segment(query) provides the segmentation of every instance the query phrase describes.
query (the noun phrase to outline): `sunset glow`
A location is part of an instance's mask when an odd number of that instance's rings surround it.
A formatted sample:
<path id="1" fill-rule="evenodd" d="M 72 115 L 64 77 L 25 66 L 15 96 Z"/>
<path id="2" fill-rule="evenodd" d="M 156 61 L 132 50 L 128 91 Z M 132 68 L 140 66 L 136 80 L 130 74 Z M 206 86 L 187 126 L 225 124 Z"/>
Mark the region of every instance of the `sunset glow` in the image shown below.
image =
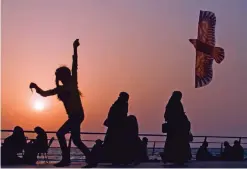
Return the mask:
<path id="1" fill-rule="evenodd" d="M 43 102 L 40 100 L 36 100 L 34 103 L 33 108 L 37 111 L 43 111 L 45 107 L 44 102 Z"/>
<path id="2" fill-rule="evenodd" d="M 47 99 L 40 96 L 36 93 L 33 93 L 30 98 L 30 108 L 36 112 L 40 113 L 47 109 L 48 107 L 47 102 L 48 104 L 48 100 Z"/>
<path id="3" fill-rule="evenodd" d="M 46 130 L 57 130 L 68 118 L 63 103 L 57 99 L 57 96 L 41 97 L 35 91 L 31 92 L 29 86 L 32 81 L 45 90 L 55 88 L 55 71 L 60 65 L 72 66 L 73 40 L 80 38 L 80 45 L 78 49 L 78 85 L 83 97 L 81 98 L 85 116 L 82 126 L 83 131 L 102 132 L 107 129 L 103 124 L 111 106 L 118 97 L 120 91 L 126 91 L 130 94 L 129 111 L 136 116 L 138 120 L 140 133 L 153 133 L 162 134 L 161 126 L 164 121 L 164 113 L 167 102 L 174 90 L 180 90 L 183 94 L 182 100 L 186 112 L 191 122 L 193 135 L 246 135 L 247 119 L 246 93 L 247 79 L 247 54 L 246 50 L 247 38 L 247 9 L 247 0 L 162 0 L 125 0 L 117 1 L 113 0 L 97 1 L 83 0 L 2 0 L 2 25 L 1 50 L 2 60 L 1 66 L 2 76 L 1 83 L 2 108 L 2 129 L 12 129 L 17 125 L 21 126 L 26 130 L 31 130 L 38 124 Z M 215 63 L 213 65 L 213 79 L 210 85 L 195 90 L 195 49 L 188 40 L 189 38 L 196 39 L 198 31 L 198 18 L 200 10 L 206 10 L 214 12 L 216 16 L 216 44 L 225 49 L 225 59 L 220 66 Z"/>

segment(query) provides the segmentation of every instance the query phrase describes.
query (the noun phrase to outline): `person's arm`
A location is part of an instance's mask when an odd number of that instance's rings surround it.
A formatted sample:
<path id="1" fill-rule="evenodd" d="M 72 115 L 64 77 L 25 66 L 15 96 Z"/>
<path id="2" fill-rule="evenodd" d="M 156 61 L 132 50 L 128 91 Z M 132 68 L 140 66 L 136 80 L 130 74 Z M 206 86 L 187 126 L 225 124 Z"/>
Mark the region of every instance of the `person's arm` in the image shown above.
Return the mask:
<path id="1" fill-rule="evenodd" d="M 164 114 L 164 118 L 166 122 L 168 121 L 169 117 L 168 117 L 170 112 L 168 108 L 167 107 Z"/>
<path id="2" fill-rule="evenodd" d="M 58 87 L 53 89 L 44 91 L 45 90 L 43 90 L 34 83 L 31 83 L 30 85 L 30 89 L 35 88 L 37 93 L 44 97 L 55 95 L 61 92 L 62 88 L 63 87 Z"/>
<path id="3" fill-rule="evenodd" d="M 128 116 L 128 103 L 127 103 L 124 108 L 124 115 L 127 116 Z"/>
<path id="4" fill-rule="evenodd" d="M 77 49 L 80 44 L 79 43 L 79 39 L 76 39 L 73 44 L 74 52 L 72 64 L 72 76 L 73 80 L 76 84 L 78 83 L 77 78 L 78 64 L 78 54 Z"/>
<path id="5" fill-rule="evenodd" d="M 47 90 L 45 91 L 40 88 L 37 86 L 36 91 L 37 93 L 44 97 L 50 96 L 58 94 L 58 88 L 50 89 L 52 90 Z"/>

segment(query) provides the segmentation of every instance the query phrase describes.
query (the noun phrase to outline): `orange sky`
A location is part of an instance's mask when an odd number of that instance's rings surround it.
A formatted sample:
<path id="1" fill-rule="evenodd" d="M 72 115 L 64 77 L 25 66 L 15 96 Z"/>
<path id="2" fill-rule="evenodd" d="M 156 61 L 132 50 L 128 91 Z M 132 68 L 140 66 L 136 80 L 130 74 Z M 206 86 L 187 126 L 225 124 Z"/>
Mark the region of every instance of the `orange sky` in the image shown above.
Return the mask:
<path id="1" fill-rule="evenodd" d="M 30 82 L 36 82 L 40 87 L 47 89 L 55 87 L 55 69 L 62 65 L 71 66 L 72 58 L 72 42 L 79 37 L 81 45 L 79 49 L 79 87 L 83 94 L 82 102 L 86 113 L 86 118 L 82 125 L 82 131 L 104 131 L 103 123 L 111 105 L 116 99 L 120 91 L 127 91 L 130 95 L 130 113 L 137 116 L 141 133 L 161 133 L 161 125 L 163 121 L 164 107 L 173 90 L 181 90 L 184 95 L 183 101 L 185 109 L 192 123 L 192 130 L 195 134 L 228 135 L 247 135 L 246 128 L 247 109 L 245 105 L 247 77 L 246 70 L 247 59 L 246 55 L 247 33 L 247 25 L 245 16 L 247 16 L 246 1 L 242 0 L 197 1 L 193 0 L 181 1 L 177 0 L 155 1 L 137 0 L 113 1 L 115 0 L 99 1 L 63 0 L 21 0 L 2 0 L 2 125 L 2 129 L 9 129 L 18 124 L 26 129 L 33 129 L 37 124 L 48 130 L 57 130 L 67 118 L 62 104 L 55 97 L 45 98 L 47 105 L 45 112 L 35 112 L 29 103 L 37 94 L 32 94 L 28 87 Z M 200 9 L 214 11 L 217 17 L 216 30 L 216 45 L 223 47 L 226 52 L 226 58 L 221 65 L 214 64 L 214 75 L 212 83 L 208 86 L 198 89 L 194 88 L 195 49 L 187 39 L 197 37 L 197 24 Z"/>

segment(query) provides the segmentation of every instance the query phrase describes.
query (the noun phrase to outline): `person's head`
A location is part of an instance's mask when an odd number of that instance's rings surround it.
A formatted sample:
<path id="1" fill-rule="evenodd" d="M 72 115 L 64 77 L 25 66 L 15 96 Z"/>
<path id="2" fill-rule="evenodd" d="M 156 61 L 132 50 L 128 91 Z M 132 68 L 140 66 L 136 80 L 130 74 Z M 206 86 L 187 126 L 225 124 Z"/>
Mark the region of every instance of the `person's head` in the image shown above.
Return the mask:
<path id="1" fill-rule="evenodd" d="M 16 126 L 13 131 L 13 135 L 16 136 L 24 137 L 24 131 L 20 126 Z"/>
<path id="2" fill-rule="evenodd" d="M 204 141 L 202 145 L 203 147 L 207 148 L 208 146 L 208 142 L 206 141 Z"/>
<path id="3" fill-rule="evenodd" d="M 168 107 L 172 105 L 175 105 L 181 101 L 182 97 L 182 93 L 179 91 L 174 91 L 172 94 L 172 95 L 169 100 L 167 106 Z"/>
<path id="4" fill-rule="evenodd" d="M 229 147 L 230 146 L 229 142 L 225 141 L 224 144 L 225 147 Z"/>
<path id="5" fill-rule="evenodd" d="M 118 99 L 124 102 L 128 102 L 129 98 L 129 94 L 126 92 L 122 92 L 119 94 L 119 98 Z"/>
<path id="6" fill-rule="evenodd" d="M 138 125 L 138 123 L 137 119 L 135 115 L 129 115 L 127 118 L 128 123 L 131 123 L 133 125 Z"/>
<path id="7" fill-rule="evenodd" d="M 65 66 L 61 66 L 63 67 L 59 67 L 58 70 L 57 68 L 55 73 L 56 77 L 55 82 L 57 87 L 61 86 L 59 85 L 59 81 L 61 81 L 63 85 L 69 84 L 71 82 L 72 76 L 71 72 L 69 68 Z M 59 100 L 64 100 L 62 99 L 66 97 L 66 95 L 60 94 L 59 94 L 57 95 Z M 81 96 L 81 93 L 78 88 L 79 95 Z"/>
<path id="8" fill-rule="evenodd" d="M 148 143 L 148 138 L 147 137 L 143 137 L 142 141 L 145 143 Z"/>
<path id="9" fill-rule="evenodd" d="M 42 128 L 38 126 L 34 128 L 35 133 L 39 134 L 37 135 L 45 133 L 44 129 L 42 129 Z"/>
<path id="10" fill-rule="evenodd" d="M 234 143 L 234 145 L 240 145 L 240 142 L 237 140 L 235 140 Z"/>
<path id="11" fill-rule="evenodd" d="M 56 85 L 59 86 L 59 81 L 60 81 L 64 84 L 66 84 L 70 82 L 71 80 L 71 72 L 69 68 L 65 66 L 63 66 L 58 68 L 57 68 L 55 73 L 56 77 Z"/>
<path id="12" fill-rule="evenodd" d="M 172 95 L 172 98 L 177 101 L 181 101 L 182 97 L 182 93 L 179 91 L 174 91 Z"/>
<path id="13" fill-rule="evenodd" d="M 102 145 L 103 143 L 103 141 L 99 139 L 98 139 L 95 141 L 96 145 Z"/>

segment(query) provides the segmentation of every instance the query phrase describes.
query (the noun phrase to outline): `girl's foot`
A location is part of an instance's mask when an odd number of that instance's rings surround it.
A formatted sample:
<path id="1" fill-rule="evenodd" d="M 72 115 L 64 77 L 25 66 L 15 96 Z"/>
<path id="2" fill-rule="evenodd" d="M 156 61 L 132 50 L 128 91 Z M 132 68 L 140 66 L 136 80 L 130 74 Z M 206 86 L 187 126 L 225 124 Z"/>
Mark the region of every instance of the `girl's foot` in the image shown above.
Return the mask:
<path id="1" fill-rule="evenodd" d="M 87 164 L 86 166 L 82 167 L 83 168 L 93 168 L 97 167 L 97 163 L 98 164 L 92 157 L 93 156 L 88 156 L 90 157 L 87 157 L 85 161 Z"/>
<path id="2" fill-rule="evenodd" d="M 88 165 L 81 167 L 84 168 L 96 168 L 97 166 L 97 164 L 86 164 Z"/>
<path id="3" fill-rule="evenodd" d="M 70 165 L 70 160 L 61 160 L 61 161 L 53 165 L 56 167 L 65 167 Z"/>

